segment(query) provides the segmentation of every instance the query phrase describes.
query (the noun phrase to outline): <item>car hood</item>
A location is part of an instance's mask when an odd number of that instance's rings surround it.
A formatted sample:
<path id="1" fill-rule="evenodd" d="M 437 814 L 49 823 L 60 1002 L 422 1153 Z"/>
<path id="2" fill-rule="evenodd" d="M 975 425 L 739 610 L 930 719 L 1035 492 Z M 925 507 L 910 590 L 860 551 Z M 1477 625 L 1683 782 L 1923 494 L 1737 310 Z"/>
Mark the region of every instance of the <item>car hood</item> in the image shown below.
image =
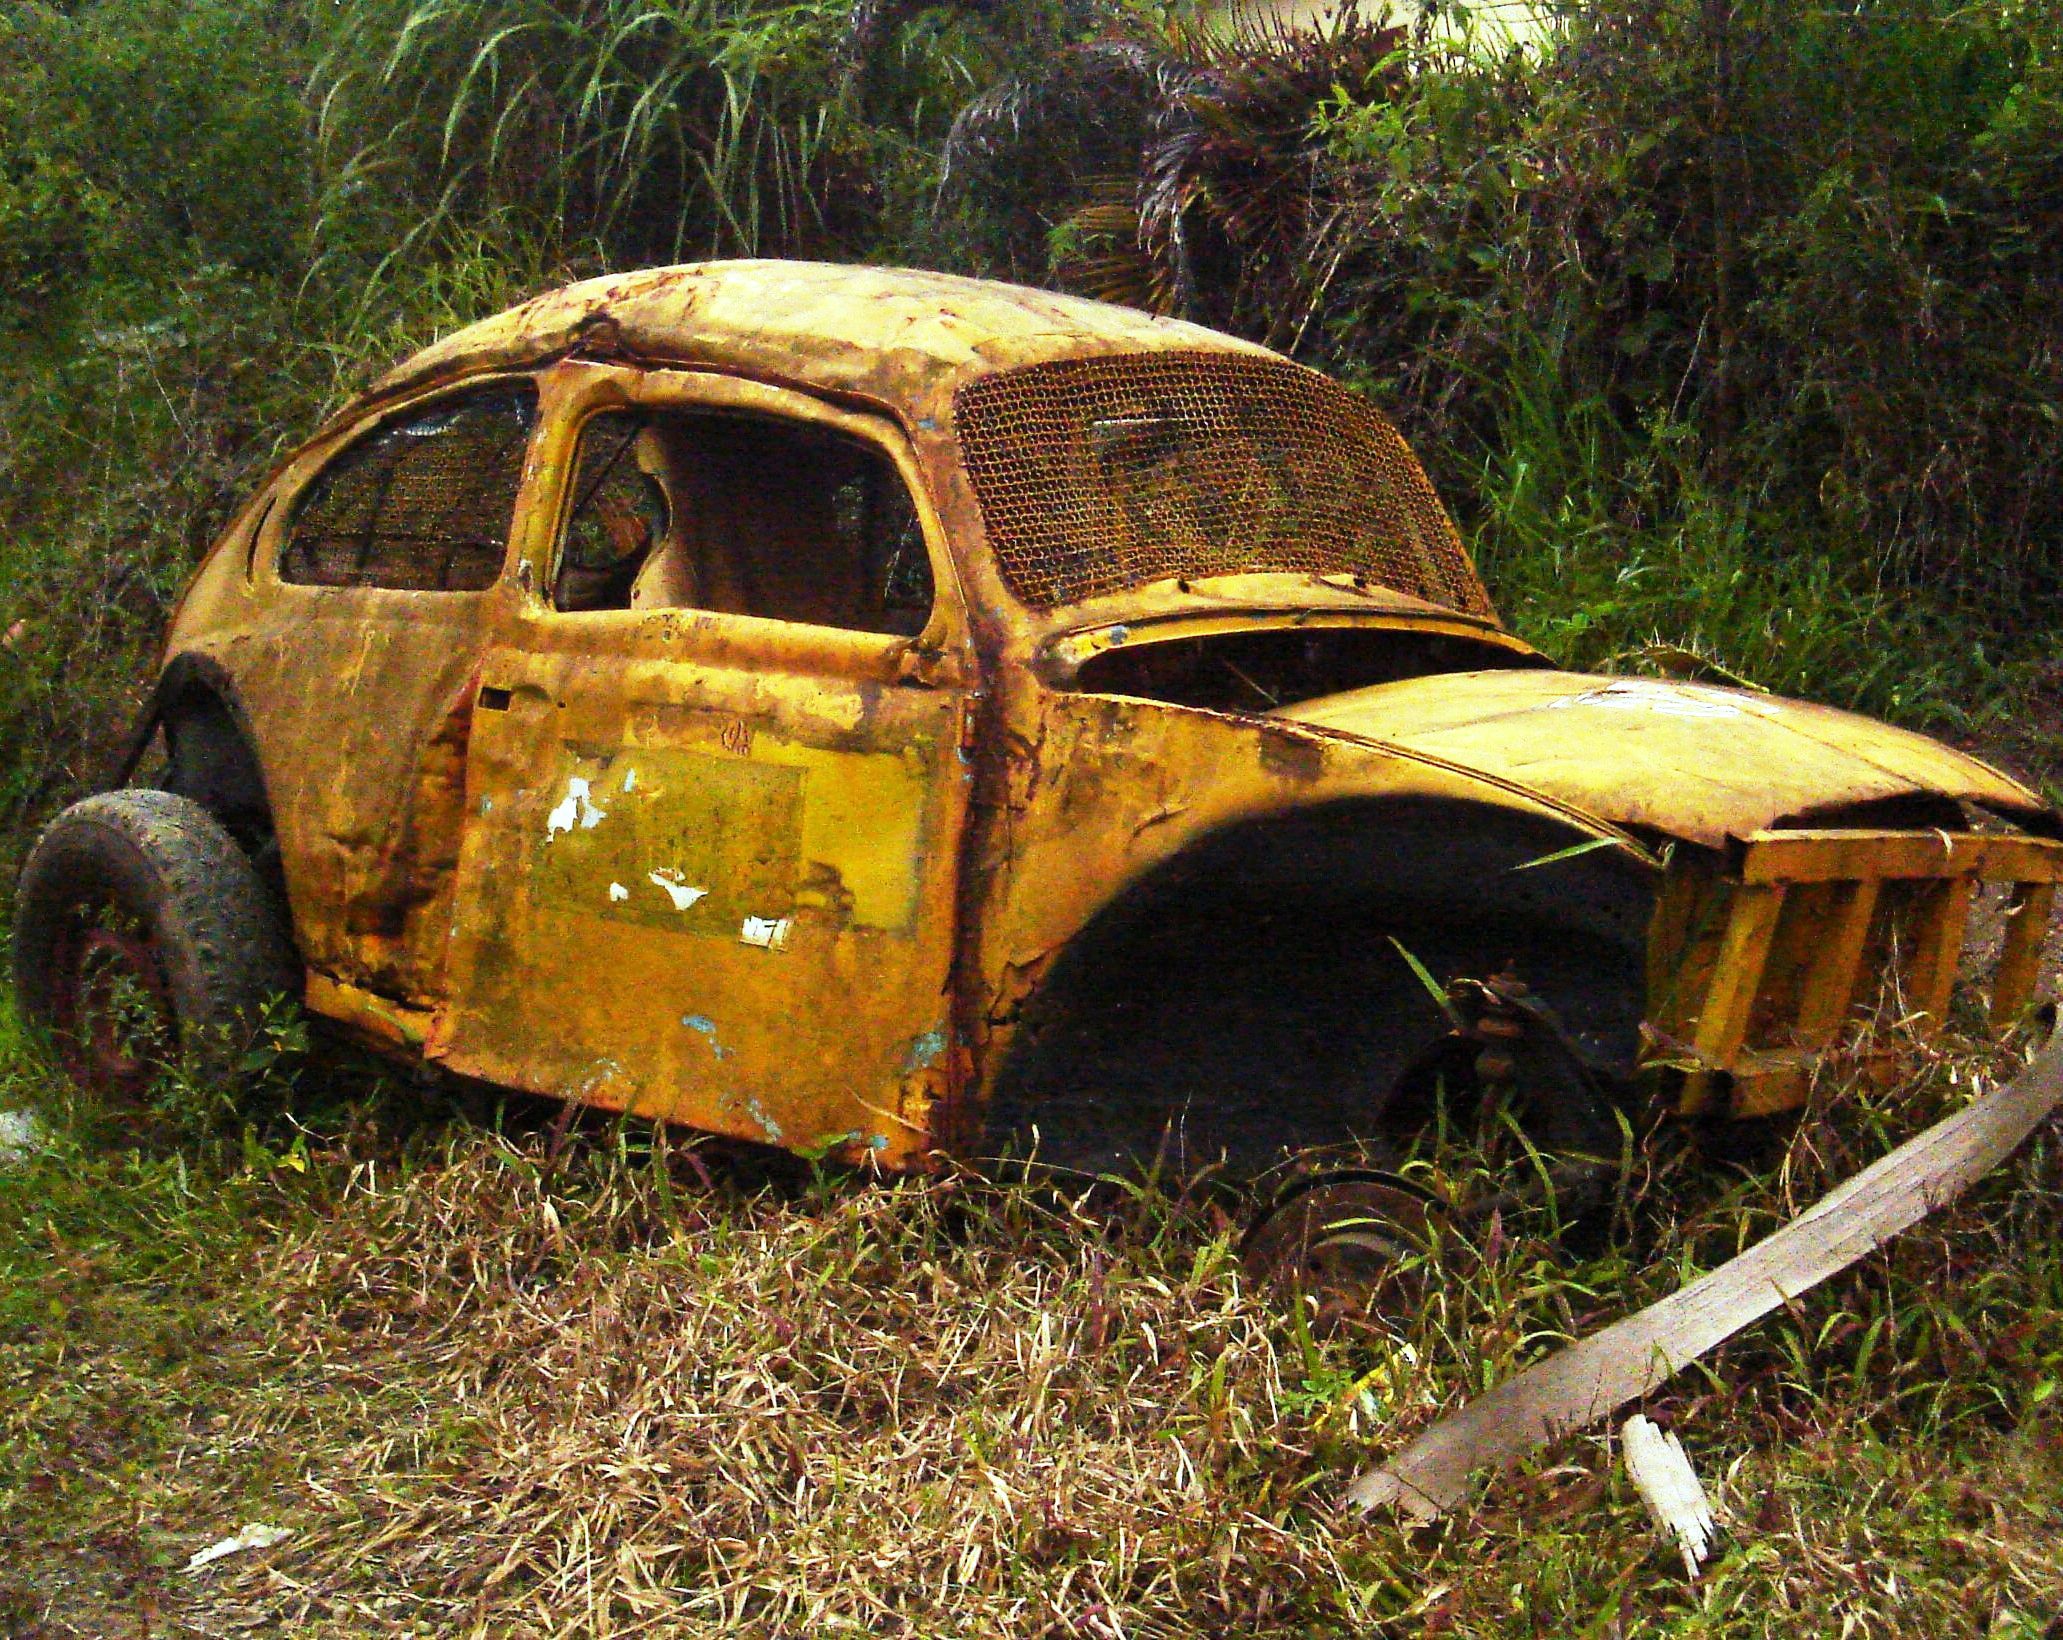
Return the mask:
<path id="1" fill-rule="evenodd" d="M 2036 794 L 1980 761 L 1928 738 L 1846 712 L 1745 690 L 1686 683 L 1532 670 L 1501 670 L 1420 677 L 1293 704 L 1271 715 L 1384 743 L 1517 784 L 1614 821 L 1713 847 L 1781 822 L 1797 823 L 1862 802 L 1925 794 L 1964 800 L 2030 820 L 2050 813 Z"/>

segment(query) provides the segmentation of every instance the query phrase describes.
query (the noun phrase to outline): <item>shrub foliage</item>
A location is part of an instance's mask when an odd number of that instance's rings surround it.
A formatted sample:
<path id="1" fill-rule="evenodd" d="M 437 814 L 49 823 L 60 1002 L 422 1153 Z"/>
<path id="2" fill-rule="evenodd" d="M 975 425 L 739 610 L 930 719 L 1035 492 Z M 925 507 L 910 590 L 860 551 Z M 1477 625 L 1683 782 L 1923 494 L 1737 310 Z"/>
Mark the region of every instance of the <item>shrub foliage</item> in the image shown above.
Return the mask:
<path id="1" fill-rule="evenodd" d="M 2063 561 L 2063 317 L 2052 284 L 2063 249 L 2063 14 L 2037 0 L 1884 0 L 1837 10 L 1781 0 L 1575 0 L 1536 47 L 1355 18 L 1326 34 L 1225 33 L 1188 6 L 1136 0 L 349 0 L 306 10 L 251 0 L 27 0 L 0 19 L 0 324 L 12 366 L 0 389 L 0 827 L 10 833 L 96 777 L 181 579 L 228 510 L 279 449 L 368 372 L 440 328 L 569 275 L 665 259 L 746 253 L 905 261 L 1069 286 L 1186 314 L 1271 342 L 1382 397 L 1419 441 L 1519 629 L 1576 662 L 1597 663 L 1655 638 L 1700 649 L 1769 682 L 1929 724 L 1978 728 L 1972 704 L 2041 679 L 2038 634 Z"/>

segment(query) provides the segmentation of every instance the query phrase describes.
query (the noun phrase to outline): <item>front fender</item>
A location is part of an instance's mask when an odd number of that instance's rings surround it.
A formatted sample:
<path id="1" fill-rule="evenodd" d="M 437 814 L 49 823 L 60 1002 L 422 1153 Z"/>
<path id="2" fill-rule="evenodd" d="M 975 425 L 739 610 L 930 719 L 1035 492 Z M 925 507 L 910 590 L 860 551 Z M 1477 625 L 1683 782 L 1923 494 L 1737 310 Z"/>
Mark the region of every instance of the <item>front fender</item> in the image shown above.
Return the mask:
<path id="1" fill-rule="evenodd" d="M 1516 868 L 1584 847 L 1647 882 L 1659 876 L 1659 862 L 1632 837 L 1600 818 L 1500 779 L 1337 730 L 1131 698 L 1057 693 L 1040 700 L 1031 730 L 1015 735 L 991 774 L 970 863 L 974 1007 L 967 1012 L 980 1085 L 990 1085 L 1025 999 L 1038 989 L 1050 964 L 1100 912 L 1183 860 L 1210 861 L 1200 850 L 1212 838 L 1234 839 L 1260 825 L 1304 816 L 1306 837 L 1283 836 L 1284 848 L 1257 855 L 1229 845 L 1216 871 L 1269 871 L 1296 875 L 1299 850 L 1309 870 L 1331 871 L 1345 855 L 1317 844 L 1316 833 L 1361 826 L 1369 839 L 1355 893 L 1394 888 L 1425 898 L 1465 893 L 1479 903 L 1551 894 L 1557 873 L 1547 865 L 1515 878 Z M 1379 845 L 1382 827 L 1370 804 L 1441 806 L 1451 819 L 1417 832 L 1419 843 L 1386 855 Z M 1499 816 L 1494 866 L 1470 847 L 1470 816 Z M 1252 880 L 1220 884 L 1226 892 L 1288 891 L 1289 883 Z M 1443 869 L 1439 840 L 1443 828 L 1451 846 Z"/>

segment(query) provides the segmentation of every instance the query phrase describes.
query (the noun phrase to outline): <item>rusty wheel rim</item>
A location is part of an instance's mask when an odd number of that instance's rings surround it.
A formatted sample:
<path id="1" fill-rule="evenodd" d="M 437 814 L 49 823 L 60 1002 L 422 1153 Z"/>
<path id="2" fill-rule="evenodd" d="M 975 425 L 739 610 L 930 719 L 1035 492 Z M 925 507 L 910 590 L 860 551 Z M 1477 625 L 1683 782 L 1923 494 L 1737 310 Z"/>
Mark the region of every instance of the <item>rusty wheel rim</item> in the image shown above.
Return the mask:
<path id="1" fill-rule="evenodd" d="M 155 939 L 147 928 L 111 926 L 104 920 L 80 921 L 68 932 L 57 965 L 58 983 L 53 1002 L 54 1033 L 64 1069 L 74 1082 L 93 1093 L 123 1101 L 139 1100 L 177 1047 L 176 1021 Z"/>
<path id="2" fill-rule="evenodd" d="M 1402 1181 L 1364 1172 L 1343 1172 L 1298 1182 L 1259 1214 L 1241 1241 L 1241 1259 L 1251 1275 L 1283 1287 L 1367 1304 L 1401 1287 L 1424 1265 L 1432 1243 L 1429 1220 L 1435 1204 Z"/>

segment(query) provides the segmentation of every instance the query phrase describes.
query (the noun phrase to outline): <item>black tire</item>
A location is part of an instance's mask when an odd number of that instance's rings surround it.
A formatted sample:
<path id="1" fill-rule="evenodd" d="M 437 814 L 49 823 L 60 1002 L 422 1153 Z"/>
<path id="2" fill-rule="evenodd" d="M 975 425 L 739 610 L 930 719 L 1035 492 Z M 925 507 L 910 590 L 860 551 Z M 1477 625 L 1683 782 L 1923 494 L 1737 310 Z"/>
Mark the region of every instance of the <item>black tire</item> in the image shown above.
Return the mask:
<path id="1" fill-rule="evenodd" d="M 22 1019 L 50 1042 L 71 1079 L 101 1096 L 136 1097 L 147 1088 L 164 1062 L 175 1060 L 193 1074 L 234 1083 L 275 998 L 298 999 L 302 973 L 286 929 L 256 869 L 220 822 L 196 802 L 164 791 L 128 788 L 91 797 L 63 811 L 39 837 L 18 882 L 13 950 L 14 981 Z"/>

